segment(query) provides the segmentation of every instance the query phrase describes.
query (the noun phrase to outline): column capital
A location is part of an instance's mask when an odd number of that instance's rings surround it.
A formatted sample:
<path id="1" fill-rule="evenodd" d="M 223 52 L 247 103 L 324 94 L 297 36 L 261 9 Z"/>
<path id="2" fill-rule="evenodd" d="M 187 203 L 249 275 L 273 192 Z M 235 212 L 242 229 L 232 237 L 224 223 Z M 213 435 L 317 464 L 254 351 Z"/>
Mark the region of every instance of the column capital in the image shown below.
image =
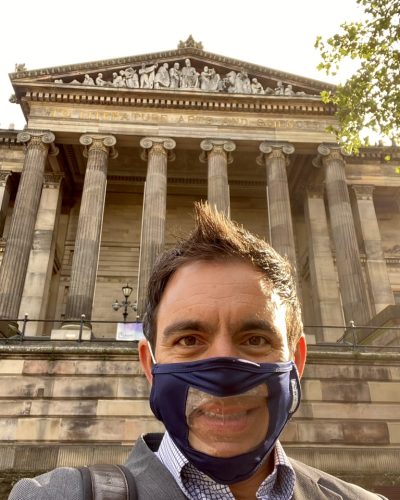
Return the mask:
<path id="1" fill-rule="evenodd" d="M 265 166 L 265 161 L 270 158 L 278 158 L 285 159 L 288 163 L 288 156 L 294 153 L 295 149 L 291 143 L 287 142 L 265 141 L 259 145 L 259 149 L 261 153 L 257 159 L 257 164 L 261 166 Z"/>
<path id="2" fill-rule="evenodd" d="M 84 149 L 83 155 L 87 158 L 90 151 L 101 151 L 107 154 L 112 159 L 117 158 L 118 154 L 117 150 L 114 147 L 116 143 L 116 138 L 111 135 L 89 134 L 83 134 L 79 139 L 80 144 L 86 147 Z"/>
<path id="3" fill-rule="evenodd" d="M 338 144 L 334 143 L 323 143 L 318 146 L 317 150 L 318 154 L 312 161 L 313 167 L 320 168 L 323 164 L 325 159 L 336 160 L 341 160 L 344 164 L 344 157 L 350 155 L 344 151 Z"/>
<path id="4" fill-rule="evenodd" d="M 4 170 L 0 170 L 0 186 L 5 187 L 9 178 L 12 174 L 12 172 L 10 171 Z"/>
<path id="5" fill-rule="evenodd" d="M 145 137 L 140 140 L 140 145 L 143 149 L 141 156 L 142 160 L 147 161 L 148 157 L 149 151 L 151 151 L 167 156 L 168 161 L 172 161 L 175 159 L 175 155 L 172 150 L 176 147 L 176 142 L 172 138 L 154 137 Z"/>
<path id="6" fill-rule="evenodd" d="M 44 176 L 43 187 L 48 188 L 55 188 L 59 187 L 65 175 L 56 173 L 50 172 L 44 174 Z"/>
<path id="7" fill-rule="evenodd" d="M 17 134 L 17 141 L 25 144 L 26 149 L 37 148 L 47 152 L 48 151 L 49 155 L 56 156 L 59 152 L 58 148 L 54 145 L 55 135 L 51 131 L 29 130 L 25 130 Z"/>
<path id="8" fill-rule="evenodd" d="M 371 185 L 353 185 L 351 186 L 355 194 L 357 200 L 372 200 L 373 198 L 373 191 L 375 190 L 375 186 Z"/>
<path id="9" fill-rule="evenodd" d="M 233 141 L 229 140 L 219 139 L 204 139 L 200 144 L 200 148 L 203 150 L 199 158 L 202 163 L 206 163 L 208 156 L 210 152 L 226 155 L 228 165 L 233 162 L 233 158 L 231 153 L 236 150 L 236 145 Z"/>

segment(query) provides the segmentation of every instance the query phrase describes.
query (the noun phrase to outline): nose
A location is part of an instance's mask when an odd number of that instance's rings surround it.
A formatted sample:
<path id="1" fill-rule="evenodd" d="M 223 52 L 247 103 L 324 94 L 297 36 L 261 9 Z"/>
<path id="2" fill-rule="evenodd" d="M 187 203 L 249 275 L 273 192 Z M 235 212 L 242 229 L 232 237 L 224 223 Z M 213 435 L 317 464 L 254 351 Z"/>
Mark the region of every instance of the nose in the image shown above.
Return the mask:
<path id="1" fill-rule="evenodd" d="M 207 357 L 240 357 L 240 352 L 237 346 L 233 340 L 231 335 L 227 332 L 218 332 L 214 337 L 212 342 L 210 345 L 209 352 L 207 353 Z"/>

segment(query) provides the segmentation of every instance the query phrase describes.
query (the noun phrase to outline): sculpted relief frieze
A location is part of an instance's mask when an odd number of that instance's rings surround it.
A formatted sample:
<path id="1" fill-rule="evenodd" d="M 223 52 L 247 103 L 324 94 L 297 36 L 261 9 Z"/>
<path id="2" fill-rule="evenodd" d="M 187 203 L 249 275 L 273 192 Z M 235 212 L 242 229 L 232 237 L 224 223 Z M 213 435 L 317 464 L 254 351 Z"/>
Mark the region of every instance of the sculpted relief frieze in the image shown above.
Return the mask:
<path id="1" fill-rule="evenodd" d="M 185 59 L 183 66 L 178 62 L 174 62 L 170 68 L 168 62 L 160 63 L 156 62 L 148 64 L 143 62 L 139 67 L 135 68 L 131 66 L 113 73 L 107 77 L 103 73 L 91 74 L 86 74 L 79 80 L 65 81 L 61 79 L 55 79 L 53 83 L 114 88 L 143 89 L 193 90 L 207 92 L 218 92 L 240 94 L 251 94 L 285 96 L 291 97 L 298 96 L 316 96 L 302 91 L 295 91 L 290 83 L 286 85 L 281 81 L 277 81 L 274 88 L 264 85 L 255 77 L 250 76 L 244 68 L 239 71 L 230 71 L 224 75 L 219 74 L 214 68 L 205 65 L 201 70 L 197 70 L 192 64 L 190 59 Z"/>

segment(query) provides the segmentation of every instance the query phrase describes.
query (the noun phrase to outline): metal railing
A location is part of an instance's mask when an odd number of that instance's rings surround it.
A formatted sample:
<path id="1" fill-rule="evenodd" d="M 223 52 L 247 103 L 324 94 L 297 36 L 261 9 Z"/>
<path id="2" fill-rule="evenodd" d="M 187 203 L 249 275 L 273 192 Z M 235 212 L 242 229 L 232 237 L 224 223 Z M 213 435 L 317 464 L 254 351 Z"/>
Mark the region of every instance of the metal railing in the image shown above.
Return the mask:
<path id="1" fill-rule="evenodd" d="M 400 352 L 400 326 L 384 326 L 356 325 L 352 320 L 348 326 L 326 325 L 304 325 L 304 331 L 309 338 L 309 347 L 314 350 L 327 348 L 336 350 L 345 349 L 369 351 L 381 350 Z M 95 342 L 120 343 L 121 341 L 136 342 L 140 338 L 124 338 L 118 337 L 119 329 L 131 326 L 142 326 L 138 321 L 87 320 L 83 314 L 79 320 L 73 321 L 68 321 L 63 318 L 55 320 L 44 320 L 30 319 L 27 314 L 22 318 L 18 318 L 14 320 L 2 320 L 8 322 L 14 333 L 8 336 L 0 337 L 0 344 L 13 343 L 53 341 L 60 341 L 60 339 L 54 339 L 50 335 L 36 334 L 32 335 L 29 331 L 29 325 L 40 325 L 37 329 L 50 331 L 54 329 L 62 329 L 62 326 L 73 324 L 74 328 L 78 333 L 74 339 L 76 343 L 89 342 Z M 338 340 L 331 341 L 323 340 L 327 333 Z M 83 334 L 90 330 L 90 335 Z M 65 339 L 68 343 L 72 340 Z M 135 329 L 140 332 L 140 328 Z"/>
<path id="2" fill-rule="evenodd" d="M 53 328 L 60 329 L 64 325 L 73 326 L 78 333 L 76 340 L 77 343 L 86 342 L 121 342 L 123 339 L 114 338 L 109 336 L 109 330 L 106 337 L 90 335 L 89 338 L 84 338 L 84 331 L 92 331 L 93 325 L 114 325 L 117 327 L 120 325 L 128 326 L 142 324 L 137 320 L 131 321 L 87 320 L 84 314 L 81 315 L 80 320 L 66 320 L 62 318 L 55 320 L 46 320 L 30 319 L 26 313 L 23 318 L 2 320 L 9 323 L 9 328 L 16 334 L 5 337 L 0 337 L 0 344 L 3 343 L 31 341 L 35 342 L 52 341 L 60 341 L 59 339 L 55 339 L 48 335 L 36 334 L 31 336 L 27 331 L 29 324 L 44 325 L 52 325 Z M 66 341 L 71 342 L 67 338 Z M 133 339 L 133 342 L 138 341 Z"/>

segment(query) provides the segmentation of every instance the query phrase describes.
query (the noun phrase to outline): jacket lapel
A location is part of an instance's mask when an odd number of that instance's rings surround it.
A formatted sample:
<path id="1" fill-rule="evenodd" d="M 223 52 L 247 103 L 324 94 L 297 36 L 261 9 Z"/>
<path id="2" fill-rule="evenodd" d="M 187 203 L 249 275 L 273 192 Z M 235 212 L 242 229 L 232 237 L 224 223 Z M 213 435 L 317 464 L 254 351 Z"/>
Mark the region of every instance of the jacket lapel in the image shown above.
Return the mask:
<path id="1" fill-rule="evenodd" d="M 307 499 L 318 500 L 343 500 L 343 497 L 339 494 L 335 492 L 320 484 L 316 481 L 307 475 L 300 471 L 294 466 L 296 474 L 296 481 L 293 495 L 292 500 L 303 500 Z"/>

